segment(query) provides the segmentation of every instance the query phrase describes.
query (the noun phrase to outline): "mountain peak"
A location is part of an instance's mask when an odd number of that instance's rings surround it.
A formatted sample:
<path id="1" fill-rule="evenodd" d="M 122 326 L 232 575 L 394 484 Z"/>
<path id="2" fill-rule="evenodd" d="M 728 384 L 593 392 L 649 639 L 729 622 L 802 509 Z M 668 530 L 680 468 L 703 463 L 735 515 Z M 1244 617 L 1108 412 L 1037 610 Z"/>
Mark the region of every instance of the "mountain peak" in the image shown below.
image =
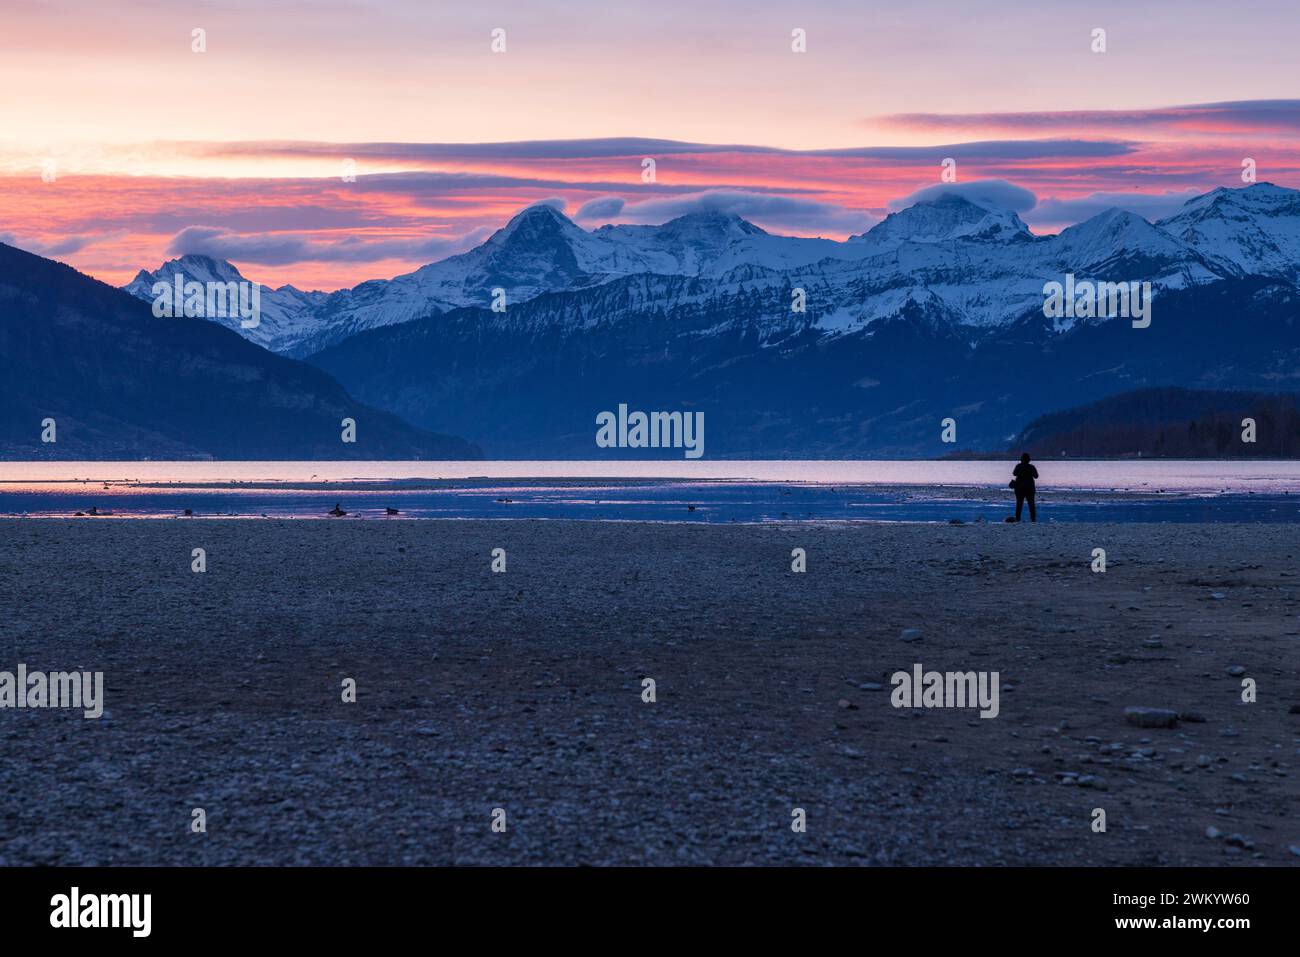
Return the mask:
<path id="1" fill-rule="evenodd" d="M 662 235 L 686 237 L 719 236 L 732 237 L 759 236 L 768 235 L 765 231 L 736 214 L 715 210 L 706 210 L 685 214 L 668 221 L 658 228 Z"/>
<path id="2" fill-rule="evenodd" d="M 177 272 L 183 273 L 187 280 L 206 281 L 243 281 L 244 277 L 232 263 L 204 254 L 189 253 L 163 263 L 154 273 L 155 277 L 165 276 L 169 278 Z"/>
<path id="3" fill-rule="evenodd" d="M 1232 188 L 1221 187 L 1189 200 L 1177 214 L 1159 221 L 1157 225 L 1185 241 L 1235 265 L 1246 273 L 1278 277 L 1293 281 L 1300 280 L 1300 191 L 1264 182 Z"/>
<path id="4" fill-rule="evenodd" d="M 1092 224 L 1097 227 L 1116 229 L 1133 228 L 1151 228 L 1151 224 L 1142 217 L 1130 211 L 1115 206 L 1111 206 L 1076 225 Z"/>
<path id="5" fill-rule="evenodd" d="M 558 209 L 546 203 L 538 203 L 522 209 L 488 239 L 486 245 L 495 247 L 512 246 L 517 244 L 534 245 L 541 243 L 548 244 L 568 237 L 570 242 L 587 236 L 586 232 L 570 220 Z"/>
<path id="6" fill-rule="evenodd" d="M 517 229 L 528 224 L 539 225 L 551 224 L 575 226 L 575 224 L 560 210 L 549 203 L 541 202 L 524 207 L 509 220 L 503 230 Z"/>
<path id="7" fill-rule="evenodd" d="M 1197 215 L 1204 216 L 1228 209 L 1244 210 L 1253 213 L 1295 215 L 1300 209 L 1300 191 L 1266 182 L 1261 182 L 1241 187 L 1218 187 L 1206 193 L 1188 200 L 1177 214 L 1161 221 L 1161 224 Z"/>
<path id="8" fill-rule="evenodd" d="M 1137 214 L 1117 207 L 1110 207 L 1061 231 L 1060 238 L 1076 245 L 1112 245 L 1141 240 L 1166 244 L 1172 241 L 1172 237 Z"/>
<path id="9" fill-rule="evenodd" d="M 152 285 L 158 281 L 172 283 L 177 274 L 183 275 L 185 281 L 210 282 L 243 282 L 244 278 L 237 268 L 228 261 L 216 259 L 204 254 L 187 254 L 165 262 L 151 272 L 142 268 L 130 283 L 123 288 L 135 295 L 144 298 L 152 297 Z"/>
<path id="10" fill-rule="evenodd" d="M 1236 190 L 1243 194 L 1295 199 L 1300 196 L 1300 190 L 1279 186 L 1270 182 L 1265 181 L 1255 183 Z"/>
<path id="11" fill-rule="evenodd" d="M 1014 211 L 978 202 L 953 192 L 948 192 L 931 199 L 923 200 L 889 215 L 866 233 L 856 239 L 869 242 L 893 244 L 903 242 L 931 243 L 957 239 L 1004 242 L 1030 238 L 1032 234 Z"/>

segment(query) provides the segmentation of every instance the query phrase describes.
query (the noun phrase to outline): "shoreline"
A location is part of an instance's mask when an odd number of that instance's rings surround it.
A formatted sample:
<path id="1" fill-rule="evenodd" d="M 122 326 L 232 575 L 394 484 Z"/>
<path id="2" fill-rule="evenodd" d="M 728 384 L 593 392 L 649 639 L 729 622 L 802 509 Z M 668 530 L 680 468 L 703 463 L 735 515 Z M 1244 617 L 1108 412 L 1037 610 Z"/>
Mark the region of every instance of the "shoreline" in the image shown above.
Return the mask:
<path id="1" fill-rule="evenodd" d="M 125 518 L 140 519 L 328 519 L 357 521 L 521 520 L 759 525 L 771 524 L 864 523 L 976 524 L 1001 523 L 1014 512 L 1014 497 L 1007 489 L 976 486 L 861 485 L 802 482 L 691 481 L 666 479 L 591 483 L 578 480 L 539 482 L 526 480 L 381 483 L 185 485 L 79 483 L 60 487 L 0 488 L 0 517 L 23 519 Z M 1042 487 L 1037 499 L 1043 523 L 1205 523 L 1300 524 L 1300 494 L 1269 491 L 1211 491 L 1184 489 L 1079 489 Z M 333 515 L 336 504 L 345 515 Z"/>

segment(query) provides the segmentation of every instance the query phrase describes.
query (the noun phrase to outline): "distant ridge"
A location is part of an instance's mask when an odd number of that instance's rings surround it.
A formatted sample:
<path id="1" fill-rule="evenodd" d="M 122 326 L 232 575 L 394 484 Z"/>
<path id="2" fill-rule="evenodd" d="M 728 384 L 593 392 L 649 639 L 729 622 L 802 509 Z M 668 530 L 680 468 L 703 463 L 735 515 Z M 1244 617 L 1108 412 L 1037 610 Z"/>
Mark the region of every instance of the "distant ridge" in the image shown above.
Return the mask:
<path id="1" fill-rule="evenodd" d="M 1041 457 L 1256 458 L 1292 458 L 1300 456 L 1300 411 L 1295 393 L 1282 394 L 1161 388 L 1131 391 L 1074 408 L 1041 416 L 1029 424 L 1007 449 L 1011 452 L 1027 451 Z M 1243 420 L 1254 420 L 1254 442 L 1243 441 Z"/>
<path id="2" fill-rule="evenodd" d="M 865 233 L 844 242 L 774 235 L 728 212 L 695 212 L 658 225 L 605 225 L 589 232 L 546 203 L 525 207 L 479 246 L 391 279 L 377 279 L 334 293 L 304 292 L 291 286 L 261 290 L 266 320 L 257 330 L 236 330 L 274 351 L 300 358 L 364 332 L 466 308 L 487 308 L 499 288 L 510 307 L 551 293 L 578 292 L 635 276 L 692 277 L 699 294 L 728 299 L 743 284 L 817 289 L 820 302 L 834 304 L 835 317 L 823 327 L 830 333 L 861 328 L 915 309 L 963 327 L 991 330 L 1015 322 L 1042 294 L 1042 283 L 1067 271 L 1093 278 L 1149 279 L 1157 289 L 1179 289 L 1249 274 L 1300 282 L 1300 192 L 1268 183 L 1218 190 L 1190 199 L 1176 215 L 1154 224 L 1132 213 L 1110 208 L 1053 236 L 1034 236 L 1014 211 L 946 191 L 893 213 Z M 153 283 L 179 271 L 240 275 L 231 263 L 187 255 L 140 274 L 124 288 L 147 299 Z"/>
<path id="3" fill-rule="evenodd" d="M 1264 183 L 1204 193 L 1158 224 L 1114 207 L 1051 236 L 1034 236 L 1012 211 L 942 192 L 892 215 L 864 234 L 845 242 L 775 236 L 726 213 L 693 214 L 656 226 L 616 225 L 586 231 L 548 204 L 527 207 L 479 247 L 393 280 L 372 282 L 317 300 L 288 286 L 269 295 L 299 302 L 293 351 L 329 372 L 360 399 L 434 431 L 474 435 L 495 458 L 586 458 L 593 454 L 594 413 L 626 401 L 639 407 L 706 411 L 709 455 L 737 458 L 946 455 L 937 423 L 950 416 L 959 423 L 956 448 L 1004 448 L 1035 415 L 1149 387 L 1266 393 L 1300 390 L 1300 191 Z M 1044 284 L 1066 278 L 1151 285 L 1153 321 L 1148 329 L 1094 313 L 1045 317 Z M 492 287 L 505 290 L 506 311 L 488 309 Z"/>
<path id="4" fill-rule="evenodd" d="M 411 427 L 394 416 L 354 401 L 334 379 L 317 368 L 269 352 L 211 321 L 154 317 L 147 303 L 56 262 L 0 244 L 0 459 L 111 459 L 168 458 L 272 459 L 480 458 L 482 453 L 468 442 Z M 357 442 L 341 442 L 341 420 L 348 416 L 357 422 Z M 54 419 L 56 442 L 41 442 L 43 420 Z"/>

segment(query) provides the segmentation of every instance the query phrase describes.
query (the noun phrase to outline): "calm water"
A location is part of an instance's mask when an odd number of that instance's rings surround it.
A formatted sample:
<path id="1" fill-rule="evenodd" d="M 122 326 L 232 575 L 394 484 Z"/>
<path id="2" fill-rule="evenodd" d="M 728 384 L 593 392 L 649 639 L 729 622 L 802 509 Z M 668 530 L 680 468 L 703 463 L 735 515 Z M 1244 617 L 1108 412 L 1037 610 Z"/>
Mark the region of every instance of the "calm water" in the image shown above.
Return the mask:
<path id="1" fill-rule="evenodd" d="M 108 462 L 0 463 L 0 515 L 67 516 L 93 509 L 117 517 L 173 517 L 190 508 L 195 516 L 322 518 L 337 504 L 352 517 L 385 519 L 389 507 L 410 518 L 558 518 L 714 522 L 828 521 L 1000 521 L 1013 510 L 1013 498 L 1007 484 L 1014 461 L 1000 462 L 866 461 L 460 462 Z M 1110 461 L 1039 462 L 1041 521 L 1235 521 L 1300 522 L 1300 462 Z"/>

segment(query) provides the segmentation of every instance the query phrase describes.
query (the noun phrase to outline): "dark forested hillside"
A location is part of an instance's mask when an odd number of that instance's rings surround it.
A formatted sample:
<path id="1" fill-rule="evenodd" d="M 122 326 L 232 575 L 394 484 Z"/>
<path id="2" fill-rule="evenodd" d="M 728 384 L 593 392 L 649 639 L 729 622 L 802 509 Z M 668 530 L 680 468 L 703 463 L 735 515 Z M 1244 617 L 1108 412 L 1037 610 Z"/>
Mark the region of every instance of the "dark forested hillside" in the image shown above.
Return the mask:
<path id="1" fill-rule="evenodd" d="M 207 458 L 246 459 L 477 458 L 479 450 L 464 441 L 409 426 L 394 415 L 357 403 L 332 377 L 315 367 L 270 353 L 220 325 L 202 319 L 154 318 L 149 304 L 53 261 L 0 244 L 0 458 Z M 342 442 L 340 422 L 346 417 L 356 420 L 356 443 Z M 56 442 L 42 442 L 43 421 L 54 420 Z"/>
<path id="2" fill-rule="evenodd" d="M 1140 390 L 1119 395 L 1080 407 L 1043 416 L 1030 423 L 1011 446 L 1011 451 L 1026 451 L 1042 457 L 1056 456 L 1097 457 L 1127 456 L 1189 458 L 1288 458 L 1300 456 L 1300 411 L 1295 394 L 1202 391 L 1171 388 Z M 1251 433 L 1246 419 L 1254 420 L 1254 441 L 1247 441 Z"/>

